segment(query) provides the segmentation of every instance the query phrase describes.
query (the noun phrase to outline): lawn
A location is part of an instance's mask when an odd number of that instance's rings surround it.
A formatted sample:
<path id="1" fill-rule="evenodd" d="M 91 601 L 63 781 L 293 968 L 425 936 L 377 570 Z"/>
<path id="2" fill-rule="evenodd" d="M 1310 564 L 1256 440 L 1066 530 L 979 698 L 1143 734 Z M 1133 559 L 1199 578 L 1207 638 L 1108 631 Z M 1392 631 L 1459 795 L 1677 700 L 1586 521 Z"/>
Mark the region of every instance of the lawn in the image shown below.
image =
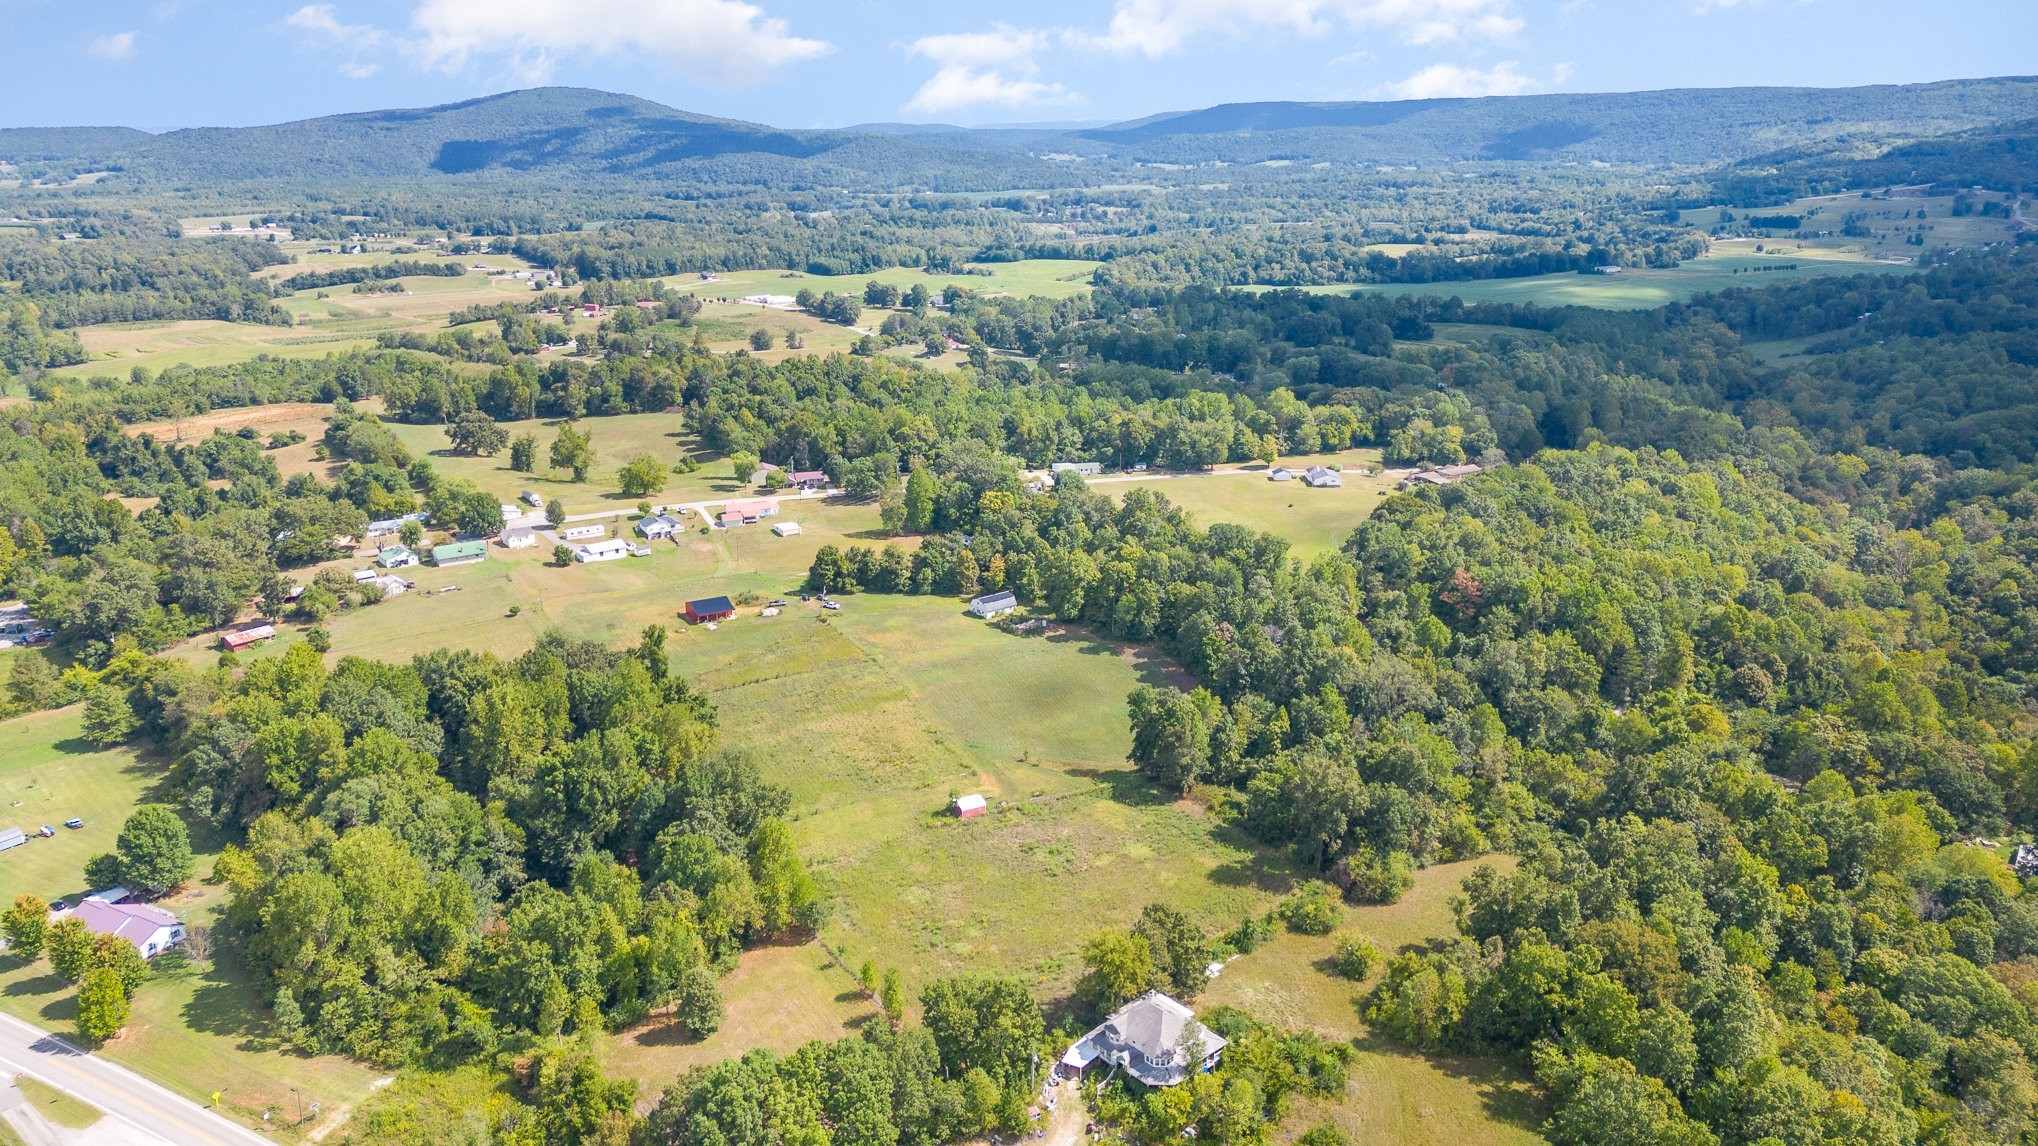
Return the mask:
<path id="1" fill-rule="evenodd" d="M 282 358 L 311 358 L 372 346 L 375 330 L 336 324 L 329 326 L 273 326 L 205 320 L 105 324 L 83 327 L 77 332 L 89 358 L 86 362 L 53 370 L 52 374 L 82 377 L 123 376 L 137 366 L 157 371 L 174 364 L 213 366 L 248 360 L 262 354 Z M 392 323 L 381 329 L 400 329 Z"/>
<path id="2" fill-rule="evenodd" d="M 685 431 L 677 414 L 649 413 L 585 418 L 576 425 L 590 434 L 599 459 L 586 482 L 574 483 L 569 472 L 552 470 L 544 463 L 560 423 L 540 420 L 500 423 L 510 440 L 528 432 L 539 439 L 539 472 L 525 475 L 509 468 L 509 450 L 488 457 L 454 453 L 443 426 L 390 423 L 390 428 L 415 456 L 430 457 L 437 473 L 470 480 L 504 501 L 513 501 L 525 488 L 564 503 L 568 514 L 633 511 L 639 499 L 617 493 L 617 471 L 639 453 L 649 453 L 670 467 L 690 456 L 701 461 L 703 467 L 692 474 L 668 474 L 666 489 L 647 498 L 655 504 L 678 503 L 748 495 L 747 487 L 738 486 L 727 464 L 702 451 L 696 438 Z"/>
<path id="3" fill-rule="evenodd" d="M 16 1076 L 15 1084 L 27 1102 L 36 1108 L 43 1118 L 58 1126 L 76 1130 L 92 1126 L 103 1117 L 103 1113 L 94 1107 L 27 1075 Z"/>
<path id="4" fill-rule="evenodd" d="M 1337 550 L 1399 480 L 1378 476 L 1378 451 L 1348 451 L 1336 458 L 1344 467 L 1342 488 L 1309 488 L 1300 481 L 1271 482 L 1258 470 L 1225 473 L 1174 475 L 1147 481 L 1096 481 L 1093 488 L 1118 500 L 1132 489 L 1152 489 L 1191 514 L 1197 524 L 1204 527 L 1221 522 L 1239 524 L 1274 534 L 1291 542 L 1291 554 L 1306 561 Z M 1316 459 L 1282 459 L 1283 466 L 1316 465 Z M 1361 464 L 1375 472 L 1361 475 Z"/>
<path id="5" fill-rule="evenodd" d="M 327 1122 L 343 1117 L 343 1108 L 366 1095 L 374 1074 L 360 1064 L 334 1057 L 311 1058 L 279 1049 L 268 1032 L 268 1015 L 242 968 L 228 957 L 201 967 L 175 952 L 154 961 L 155 975 L 136 992 L 130 1026 L 100 1053 L 204 1104 L 214 1090 L 224 1090 L 221 1110 L 245 1123 L 258 1124 L 264 1109 L 291 1102 L 290 1087 L 325 1103 Z M 85 860 L 112 849 L 121 823 L 136 806 L 159 796 L 165 768 L 126 749 L 98 750 L 79 739 L 82 705 L 0 722 L 0 788 L 24 826 L 82 816 L 86 826 L 0 853 L 0 903 L 28 891 L 50 900 L 80 896 Z M 75 1021 L 75 992 L 49 972 L 47 961 L 0 957 L 0 1010 L 68 1035 Z M 189 923 L 208 927 L 224 901 L 224 889 L 195 881 L 162 903 Z M 205 832 L 193 832 L 199 877 L 209 872 L 218 846 Z"/>

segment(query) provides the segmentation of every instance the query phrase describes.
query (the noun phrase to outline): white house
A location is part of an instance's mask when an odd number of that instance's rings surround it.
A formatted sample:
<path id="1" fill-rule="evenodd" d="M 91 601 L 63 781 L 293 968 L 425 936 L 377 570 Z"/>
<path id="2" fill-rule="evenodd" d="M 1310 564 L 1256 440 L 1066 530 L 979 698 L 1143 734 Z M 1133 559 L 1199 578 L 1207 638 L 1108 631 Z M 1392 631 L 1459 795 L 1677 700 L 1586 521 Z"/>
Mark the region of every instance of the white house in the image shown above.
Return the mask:
<path id="1" fill-rule="evenodd" d="M 802 531 L 800 525 L 795 522 L 781 522 L 773 525 L 772 530 L 773 534 L 780 537 L 788 537 L 800 535 Z"/>
<path id="2" fill-rule="evenodd" d="M 1285 467 L 1274 467 L 1268 471 L 1268 480 L 1276 482 L 1294 481 L 1294 472 Z"/>
<path id="3" fill-rule="evenodd" d="M 1014 611 L 1017 606 L 1016 598 L 1011 591 L 1001 591 L 996 593 L 979 596 L 970 602 L 969 608 L 972 613 L 980 618 L 989 619 Z"/>
<path id="4" fill-rule="evenodd" d="M 1070 1047 L 1061 1060 L 1063 1070 L 1077 1075 L 1095 1063 L 1106 1063 L 1129 1074 L 1148 1086 L 1176 1086 L 1193 1071 L 1202 1072 L 1214 1067 L 1228 1042 L 1197 1021 L 1186 1006 L 1159 992 L 1149 991 L 1114 1013 Z"/>
<path id="5" fill-rule="evenodd" d="M 1082 476 L 1096 476 L 1101 474 L 1103 468 L 1101 463 L 1095 462 L 1055 462 L 1050 465 L 1050 472 L 1056 474 L 1064 472 L 1072 472 Z"/>
<path id="6" fill-rule="evenodd" d="M 70 914 L 79 919 L 96 935 L 113 935 L 129 942 L 146 958 L 150 958 L 183 942 L 187 934 L 184 924 L 167 911 L 146 904 L 112 903 L 96 898 L 87 898 Z"/>
<path id="7" fill-rule="evenodd" d="M 402 545 L 381 548 L 376 558 L 376 564 L 385 569 L 390 569 L 420 565 L 420 560 L 414 552 Z"/>
<path id="8" fill-rule="evenodd" d="M 574 552 L 574 560 L 585 563 L 622 559 L 630 554 L 631 546 L 629 542 L 617 539 L 594 542 L 577 548 Z"/>
<path id="9" fill-rule="evenodd" d="M 1319 488 L 1332 488 L 1341 487 L 1342 483 L 1341 475 L 1337 472 L 1321 466 L 1313 466 L 1308 469 L 1303 479 L 1308 486 Z"/>
<path id="10" fill-rule="evenodd" d="M 681 528 L 681 523 L 678 518 L 663 514 L 659 514 L 642 518 L 635 526 L 636 531 L 647 539 L 658 539 L 669 538 L 673 533 Z"/>
<path id="11" fill-rule="evenodd" d="M 535 547 L 539 541 L 534 529 L 527 527 L 513 527 L 505 530 L 500 536 L 499 543 L 505 548 L 518 549 Z"/>

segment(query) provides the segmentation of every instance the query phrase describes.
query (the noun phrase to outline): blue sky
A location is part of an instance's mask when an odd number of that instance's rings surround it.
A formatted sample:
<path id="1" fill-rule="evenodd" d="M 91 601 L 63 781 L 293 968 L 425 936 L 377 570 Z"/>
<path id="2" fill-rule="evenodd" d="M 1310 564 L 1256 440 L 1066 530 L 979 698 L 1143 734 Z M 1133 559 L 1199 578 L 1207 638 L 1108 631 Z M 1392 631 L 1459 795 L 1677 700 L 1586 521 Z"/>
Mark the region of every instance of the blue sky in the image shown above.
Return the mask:
<path id="1" fill-rule="evenodd" d="M 1337 100 L 1758 84 L 1845 85 L 2038 72 L 2038 24 L 2027 0 L 1307 0 L 1037 0 L 1025 4 L 930 0 L 339 0 L 319 3 L 200 0 L 0 0 L 7 80 L 0 125 L 124 124 L 148 128 L 265 123 L 351 110 L 424 105 L 550 82 L 629 92 L 685 109 L 794 127 L 896 120 L 984 123 L 1121 119 L 1242 99 Z"/>

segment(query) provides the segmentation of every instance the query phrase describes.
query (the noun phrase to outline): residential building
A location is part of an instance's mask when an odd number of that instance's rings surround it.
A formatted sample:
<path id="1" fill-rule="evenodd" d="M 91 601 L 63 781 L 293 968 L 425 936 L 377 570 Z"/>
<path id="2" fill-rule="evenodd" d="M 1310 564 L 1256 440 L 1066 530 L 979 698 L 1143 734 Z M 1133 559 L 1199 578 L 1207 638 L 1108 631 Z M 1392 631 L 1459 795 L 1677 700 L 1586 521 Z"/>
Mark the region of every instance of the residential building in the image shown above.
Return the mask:
<path id="1" fill-rule="evenodd" d="M 733 616 L 736 608 L 728 596 L 717 596 L 686 602 L 681 615 L 688 621 L 696 624 L 723 620 Z"/>
<path id="2" fill-rule="evenodd" d="M 1102 473 L 1102 464 L 1097 462 L 1055 462 L 1050 465 L 1050 473 L 1057 474 L 1064 472 L 1072 472 L 1081 476 L 1096 476 Z"/>
<path id="3" fill-rule="evenodd" d="M 620 559 L 629 555 L 631 547 L 629 542 L 619 539 L 613 539 L 594 542 L 577 547 L 574 551 L 574 560 L 583 563 L 590 563 Z"/>
<path id="4" fill-rule="evenodd" d="M 996 593 L 979 596 L 970 602 L 969 608 L 972 613 L 980 618 L 989 619 L 1012 612 L 1017 608 L 1016 596 L 1010 591 L 1001 591 Z"/>
<path id="5" fill-rule="evenodd" d="M 767 499 L 750 499 L 728 502 L 724 508 L 725 512 L 732 512 L 740 514 L 746 524 L 755 523 L 762 518 L 777 515 L 779 511 L 778 501 Z"/>
<path id="6" fill-rule="evenodd" d="M 1072 1045 L 1061 1060 L 1062 1069 L 1075 1075 L 1101 1062 L 1121 1070 L 1148 1086 L 1173 1086 L 1185 1080 L 1191 1071 L 1204 1072 L 1215 1066 L 1228 1042 L 1197 1021 L 1188 1007 L 1159 992 L 1150 991 L 1122 1007 Z M 1193 1062 L 1185 1060 L 1190 1053 L 1196 1056 Z"/>
<path id="7" fill-rule="evenodd" d="M 433 565 L 440 567 L 446 567 L 473 563 L 485 560 L 487 553 L 487 541 L 480 539 L 454 542 L 434 547 L 431 552 Z"/>
<path id="8" fill-rule="evenodd" d="M 637 522 L 635 528 L 637 533 L 648 539 L 657 539 L 668 538 L 683 527 L 680 519 L 663 513 L 646 517 Z"/>
<path id="9" fill-rule="evenodd" d="M 1341 487 L 1342 483 L 1341 475 L 1337 472 L 1321 466 L 1309 467 L 1302 480 L 1309 486 L 1319 488 L 1332 488 Z"/>
<path id="10" fill-rule="evenodd" d="M 146 904 L 106 902 L 95 898 L 87 898 L 68 914 L 79 919 L 94 935 L 112 935 L 131 943 L 146 958 L 151 958 L 183 942 L 186 937 L 185 925 L 168 911 Z"/>
<path id="11" fill-rule="evenodd" d="M 828 485 L 828 477 L 824 471 L 795 471 L 788 474 L 789 482 L 796 487 L 803 490 L 818 490 L 825 489 Z"/>
<path id="12" fill-rule="evenodd" d="M 1274 467 L 1268 471 L 1268 480 L 1276 482 L 1294 481 L 1295 474 L 1290 470 L 1284 467 Z"/>
<path id="13" fill-rule="evenodd" d="M 388 569 L 415 566 L 420 564 L 420 560 L 414 552 L 402 545 L 384 547 L 378 552 L 375 563 L 382 568 Z"/>
<path id="14" fill-rule="evenodd" d="M 734 510 L 726 510 L 717 519 L 718 525 L 723 528 L 732 528 L 746 524 L 742 513 Z"/>
<path id="15" fill-rule="evenodd" d="M 598 524 L 568 527 L 561 531 L 560 536 L 567 541 L 601 538 L 605 537 L 607 533 L 606 526 Z"/>
<path id="16" fill-rule="evenodd" d="M 528 527 L 513 527 L 505 530 L 500 536 L 499 542 L 504 548 L 517 549 L 536 547 L 538 541 L 536 531 Z"/>

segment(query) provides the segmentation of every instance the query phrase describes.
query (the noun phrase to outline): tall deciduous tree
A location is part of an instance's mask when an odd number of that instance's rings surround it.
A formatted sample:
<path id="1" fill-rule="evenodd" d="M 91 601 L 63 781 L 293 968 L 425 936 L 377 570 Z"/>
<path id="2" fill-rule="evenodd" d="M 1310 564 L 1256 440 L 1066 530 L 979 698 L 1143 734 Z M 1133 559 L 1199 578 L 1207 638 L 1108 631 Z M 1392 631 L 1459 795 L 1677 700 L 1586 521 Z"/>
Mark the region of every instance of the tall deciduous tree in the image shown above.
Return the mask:
<path id="1" fill-rule="evenodd" d="M 116 840 L 116 851 L 120 858 L 122 879 L 129 886 L 147 895 L 159 895 L 190 878 L 195 870 L 188 831 L 184 823 L 172 809 L 164 805 L 145 805 L 130 816 L 123 826 Z"/>

